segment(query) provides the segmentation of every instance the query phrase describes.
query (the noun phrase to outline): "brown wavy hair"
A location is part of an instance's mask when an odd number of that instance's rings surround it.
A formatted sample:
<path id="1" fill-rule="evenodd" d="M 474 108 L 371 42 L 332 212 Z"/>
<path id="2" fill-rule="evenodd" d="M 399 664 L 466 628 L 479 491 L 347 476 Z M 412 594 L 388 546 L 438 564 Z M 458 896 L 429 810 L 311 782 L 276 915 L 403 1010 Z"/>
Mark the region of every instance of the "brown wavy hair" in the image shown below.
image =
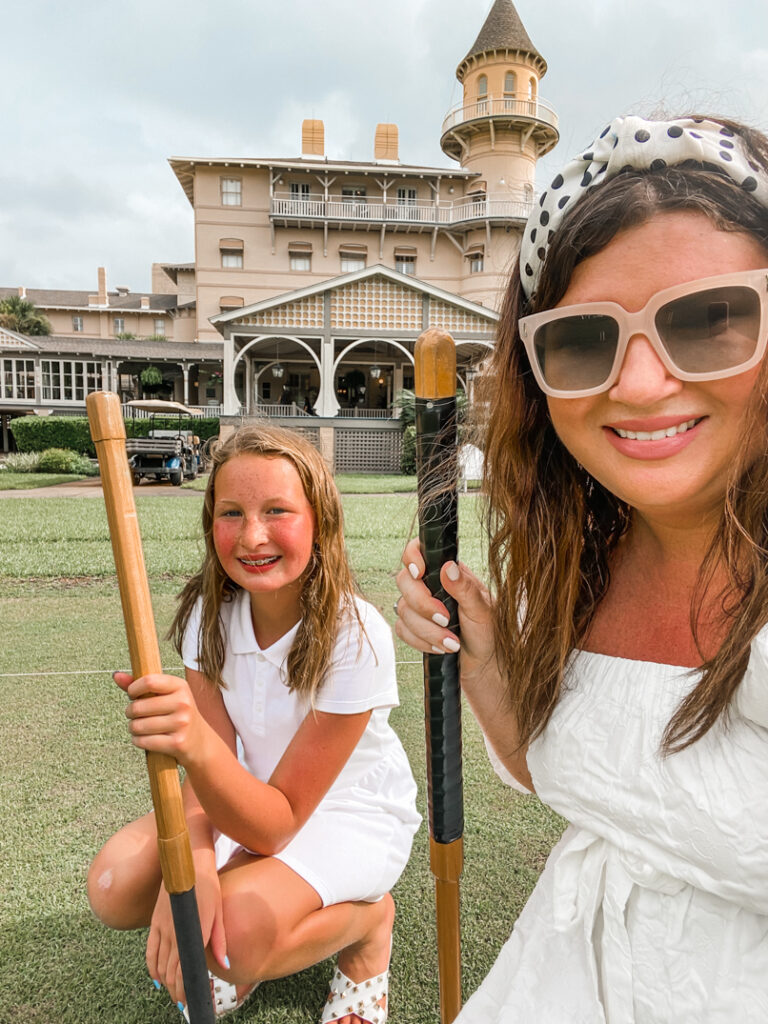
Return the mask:
<path id="1" fill-rule="evenodd" d="M 552 240 L 534 301 L 525 300 L 518 269 L 514 269 L 502 306 L 496 347 L 485 382 L 485 482 L 490 570 L 495 599 L 494 624 L 498 664 L 508 682 L 508 698 L 516 713 L 521 747 L 543 730 L 558 700 L 569 658 L 584 642 L 599 603 L 609 587 L 611 555 L 631 524 L 632 510 L 582 469 L 560 441 L 549 418 L 546 398 L 534 380 L 517 327 L 520 316 L 555 306 L 564 294 L 575 266 L 604 248 L 619 231 L 641 224 L 663 211 L 693 210 L 705 214 L 719 230 L 749 233 L 765 246 L 768 266 L 768 211 L 723 173 L 691 162 L 653 172 L 628 169 L 592 190 L 571 210 Z M 669 721 L 661 744 L 664 754 L 680 750 L 702 737 L 726 711 L 745 670 L 752 640 L 768 617 L 768 380 L 765 360 L 744 419 L 742 441 L 729 479 L 720 520 L 701 567 L 691 610 L 691 625 L 703 662 L 700 679 Z M 715 602 L 728 634 L 717 653 L 705 660 L 697 629 L 705 600 Z M 768 176 L 768 141 L 762 134 L 730 120 L 711 117 L 743 138 L 750 158 Z M 723 591 L 712 594 L 714 574 L 723 566 L 728 580 Z"/>
<path id="2" fill-rule="evenodd" d="M 202 598 L 202 612 L 198 648 L 199 671 L 215 686 L 225 687 L 221 673 L 225 655 L 220 616 L 222 604 L 233 600 L 241 588 L 228 577 L 220 563 L 213 544 L 213 516 L 217 473 L 230 459 L 244 454 L 288 460 L 297 471 L 306 497 L 314 513 L 316 530 L 311 557 L 301 581 L 301 622 L 287 659 L 288 686 L 313 701 L 328 668 L 342 618 L 348 614 L 357 620 L 362 640 L 363 628 L 354 598 L 358 591 L 346 556 L 341 500 L 330 471 L 317 449 L 299 434 L 268 425 L 242 427 L 222 442 L 212 446 L 210 456 L 212 464 L 204 499 L 202 518 L 205 547 L 205 554 L 200 571 L 190 579 L 179 595 L 179 604 L 169 635 L 180 655 L 185 630 L 196 601 Z"/>

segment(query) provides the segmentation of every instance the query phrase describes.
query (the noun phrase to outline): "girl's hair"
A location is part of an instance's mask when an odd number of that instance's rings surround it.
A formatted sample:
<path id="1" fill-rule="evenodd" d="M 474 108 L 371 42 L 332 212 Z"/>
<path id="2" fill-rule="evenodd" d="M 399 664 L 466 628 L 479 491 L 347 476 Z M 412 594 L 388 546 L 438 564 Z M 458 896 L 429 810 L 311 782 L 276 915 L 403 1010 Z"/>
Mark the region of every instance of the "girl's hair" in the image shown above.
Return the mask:
<path id="1" fill-rule="evenodd" d="M 631 522 L 631 508 L 607 490 L 577 463 L 557 437 L 549 417 L 546 398 L 535 383 L 517 327 L 520 316 L 556 305 L 566 291 L 575 266 L 604 248 L 620 231 L 643 223 L 662 211 L 693 210 L 704 214 L 720 230 L 750 233 L 768 249 L 768 211 L 726 175 L 688 163 L 653 171 L 626 170 L 587 192 L 584 199 L 570 211 L 552 240 L 534 301 L 528 304 L 521 287 L 519 267 L 513 272 L 502 306 L 496 347 L 487 377 L 485 484 L 491 578 L 496 597 L 494 629 L 499 666 L 508 681 L 508 696 L 516 712 L 521 746 L 542 731 L 558 700 L 568 660 L 585 640 L 598 605 L 608 588 L 610 556 Z M 724 713 L 746 667 L 752 640 L 768 617 L 768 374 L 764 363 L 744 420 L 740 449 L 733 466 L 718 527 L 701 568 L 691 611 L 691 624 L 700 650 L 697 630 L 705 601 L 718 600 L 728 635 L 718 652 L 703 663 L 702 677 L 668 723 L 661 748 L 667 753 L 682 749 L 702 737 Z M 768 175 L 768 139 L 730 120 L 717 120 L 743 138 L 751 159 Z M 724 564 L 728 582 L 721 593 L 711 594 L 716 570 Z"/>
<path id="2" fill-rule="evenodd" d="M 215 686 L 224 687 L 221 673 L 225 655 L 220 616 L 222 604 L 232 600 L 241 589 L 222 569 L 213 544 L 213 515 L 217 474 L 222 466 L 235 456 L 246 455 L 286 459 L 295 468 L 315 518 L 316 530 L 311 557 L 301 580 L 301 621 L 287 660 L 288 686 L 312 701 L 328 668 L 342 615 L 350 614 L 361 624 L 354 597 L 357 591 L 345 551 L 341 500 L 331 474 L 319 452 L 298 434 L 270 426 L 249 426 L 242 428 L 212 448 L 210 475 L 205 493 L 202 518 L 206 553 L 200 571 L 190 579 L 179 595 L 179 605 L 169 633 L 180 654 L 185 630 L 197 598 L 202 598 L 201 625 L 198 644 L 199 669 Z"/>

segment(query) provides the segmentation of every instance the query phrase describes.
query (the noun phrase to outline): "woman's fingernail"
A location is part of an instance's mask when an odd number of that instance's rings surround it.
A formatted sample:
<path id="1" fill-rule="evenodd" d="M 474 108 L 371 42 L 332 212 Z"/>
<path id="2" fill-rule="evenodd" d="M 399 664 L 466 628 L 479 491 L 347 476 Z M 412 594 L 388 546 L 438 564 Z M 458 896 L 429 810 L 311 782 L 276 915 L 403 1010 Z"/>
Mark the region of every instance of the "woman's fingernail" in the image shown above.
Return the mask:
<path id="1" fill-rule="evenodd" d="M 445 653 L 443 648 L 440 647 L 435 645 L 432 645 L 432 649 L 435 654 L 443 655 Z"/>
<path id="2" fill-rule="evenodd" d="M 452 653 L 456 653 L 460 650 L 460 646 L 459 642 L 450 637 L 443 639 L 443 645 L 445 649 Z"/>
<path id="3" fill-rule="evenodd" d="M 153 978 L 152 980 L 154 987 L 158 990 L 160 990 L 162 986 L 161 985 L 159 981 Z"/>
<path id="4" fill-rule="evenodd" d="M 223 962 L 225 968 L 229 970 L 231 965 L 228 956 L 225 955 Z"/>
<path id="5" fill-rule="evenodd" d="M 432 621 L 436 623 L 439 626 L 445 628 L 449 625 L 449 618 L 445 615 L 441 613 L 437 612 L 432 615 Z"/>
<path id="6" fill-rule="evenodd" d="M 419 575 L 419 570 L 415 563 L 408 563 L 408 570 L 411 575 L 413 579 L 418 579 Z"/>
<path id="7" fill-rule="evenodd" d="M 446 564 L 446 574 L 451 581 L 457 581 L 460 577 L 460 571 L 458 565 L 454 562 L 450 562 Z"/>
<path id="8" fill-rule="evenodd" d="M 176 1005 L 179 1010 L 183 1015 L 185 1010 L 184 1004 L 180 1001 L 178 1001 Z"/>

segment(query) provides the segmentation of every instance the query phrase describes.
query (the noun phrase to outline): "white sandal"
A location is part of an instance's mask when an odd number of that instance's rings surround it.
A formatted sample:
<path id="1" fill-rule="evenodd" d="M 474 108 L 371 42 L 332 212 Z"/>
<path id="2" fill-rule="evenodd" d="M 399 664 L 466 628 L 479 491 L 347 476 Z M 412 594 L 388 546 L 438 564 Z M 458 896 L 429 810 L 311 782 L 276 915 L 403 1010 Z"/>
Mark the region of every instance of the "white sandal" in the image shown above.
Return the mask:
<path id="1" fill-rule="evenodd" d="M 214 1014 L 217 1019 L 221 1018 L 239 1009 L 250 997 L 259 985 L 258 981 L 238 1000 L 236 985 L 217 977 L 209 971 L 212 998 L 214 1006 Z M 184 1020 L 189 1021 L 188 1010 L 185 1006 L 183 1012 Z"/>
<path id="2" fill-rule="evenodd" d="M 354 1014 L 368 1024 L 385 1024 L 388 1018 L 388 989 L 389 973 L 388 969 L 379 975 L 358 983 L 354 982 L 338 969 L 334 974 L 330 984 L 330 990 L 321 1019 L 320 1024 L 332 1024 L 347 1015 Z M 386 1000 L 382 1008 L 381 1004 L 382 999 Z"/>

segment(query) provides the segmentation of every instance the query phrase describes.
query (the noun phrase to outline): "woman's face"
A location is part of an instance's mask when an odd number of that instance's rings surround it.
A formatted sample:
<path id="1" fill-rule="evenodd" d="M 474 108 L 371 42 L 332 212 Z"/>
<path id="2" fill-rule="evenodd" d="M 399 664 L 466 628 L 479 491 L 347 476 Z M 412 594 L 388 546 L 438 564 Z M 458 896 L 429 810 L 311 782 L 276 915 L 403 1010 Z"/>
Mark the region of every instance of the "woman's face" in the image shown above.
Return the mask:
<path id="1" fill-rule="evenodd" d="M 728 472 L 738 452 L 741 418 L 761 367 L 725 379 L 706 382 L 682 382 L 668 372 L 645 337 L 638 333 L 630 341 L 618 380 L 607 392 L 583 398 L 547 398 L 552 424 L 569 452 L 605 487 L 649 519 L 660 518 L 672 523 L 700 522 L 722 508 Z M 604 249 L 577 265 L 559 306 L 598 301 L 614 301 L 632 313 L 642 308 L 653 295 L 663 289 L 699 279 L 768 266 L 768 251 L 751 235 L 718 230 L 703 214 L 690 211 L 662 213 L 645 223 L 619 233 Z M 651 441 L 621 436 L 619 432 L 653 432 L 687 423 L 693 426 L 671 438 Z"/>

